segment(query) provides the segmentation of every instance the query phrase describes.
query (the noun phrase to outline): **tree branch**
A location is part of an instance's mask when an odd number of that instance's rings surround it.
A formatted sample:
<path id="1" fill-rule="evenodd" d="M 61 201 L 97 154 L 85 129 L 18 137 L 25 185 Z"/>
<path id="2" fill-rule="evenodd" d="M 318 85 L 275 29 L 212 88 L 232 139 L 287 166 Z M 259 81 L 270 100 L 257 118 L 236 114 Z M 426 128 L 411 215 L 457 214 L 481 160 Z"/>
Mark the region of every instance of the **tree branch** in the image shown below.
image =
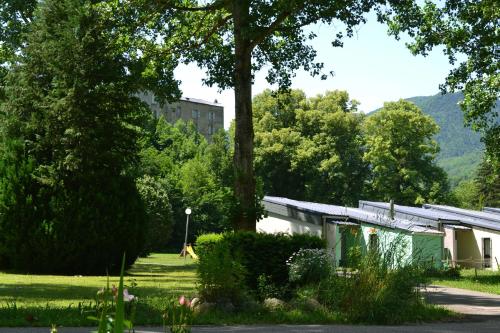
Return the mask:
<path id="1" fill-rule="evenodd" d="M 174 4 L 174 1 L 170 0 L 167 0 L 163 5 L 167 8 L 182 11 L 187 11 L 191 12 L 200 11 L 210 11 L 220 9 L 224 7 L 227 1 L 228 0 L 217 0 L 212 3 L 212 4 L 200 7 L 195 7 L 179 6 Z M 160 0 L 159 2 L 161 5 L 163 1 Z"/>
<path id="2" fill-rule="evenodd" d="M 276 18 L 274 22 L 271 23 L 268 27 L 262 28 L 261 32 L 252 40 L 250 44 L 250 48 L 252 49 L 257 45 L 261 43 L 265 38 L 271 34 L 276 31 L 280 24 L 284 22 L 284 20 L 290 16 L 291 15 L 291 11 L 284 11 Z"/>

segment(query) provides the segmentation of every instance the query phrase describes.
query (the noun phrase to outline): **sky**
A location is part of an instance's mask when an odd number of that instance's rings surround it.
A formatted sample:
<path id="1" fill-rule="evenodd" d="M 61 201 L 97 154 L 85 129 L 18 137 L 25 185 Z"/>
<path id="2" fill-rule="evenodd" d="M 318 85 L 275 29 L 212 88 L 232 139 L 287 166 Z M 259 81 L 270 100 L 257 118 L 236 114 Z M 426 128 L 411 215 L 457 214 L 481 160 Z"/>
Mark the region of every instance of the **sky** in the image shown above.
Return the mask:
<path id="1" fill-rule="evenodd" d="M 330 43 L 338 30 L 334 26 L 324 25 L 315 25 L 308 28 L 319 36 L 311 43 L 317 51 L 317 62 L 324 62 L 324 73 L 334 72 L 334 76 L 322 81 L 319 77 L 311 77 L 308 72 L 300 71 L 294 79 L 291 88 L 304 90 L 307 96 L 314 96 L 329 90 L 346 90 L 352 98 L 360 102 L 359 110 L 366 112 L 382 107 L 384 102 L 417 96 L 429 96 L 439 93 L 439 84 L 444 83 L 445 78 L 452 67 L 441 49 L 433 50 L 427 57 L 411 55 L 403 41 L 396 41 L 393 36 L 388 36 L 386 26 L 376 22 L 375 17 L 370 17 L 367 24 L 359 27 L 353 37 L 344 41 L 344 48 L 333 48 Z M 180 66 L 175 72 L 175 77 L 181 81 L 181 89 L 185 97 L 199 98 L 210 101 L 216 100 L 224 106 L 224 126 L 226 130 L 234 116 L 234 90 L 227 90 L 220 92 L 217 87 L 208 87 L 201 84 L 205 72 L 194 64 Z M 254 96 L 269 88 L 274 89 L 265 80 L 266 70 L 257 73 L 252 90 Z"/>

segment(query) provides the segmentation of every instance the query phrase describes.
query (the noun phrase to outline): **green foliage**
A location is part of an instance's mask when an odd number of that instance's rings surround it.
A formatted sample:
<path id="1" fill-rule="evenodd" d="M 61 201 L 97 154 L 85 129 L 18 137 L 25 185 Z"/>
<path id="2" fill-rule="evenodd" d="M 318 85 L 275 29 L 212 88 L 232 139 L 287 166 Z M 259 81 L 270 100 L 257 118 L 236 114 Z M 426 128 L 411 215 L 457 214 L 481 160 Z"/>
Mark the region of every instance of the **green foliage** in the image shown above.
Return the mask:
<path id="1" fill-rule="evenodd" d="M 146 224 L 147 228 L 143 248 L 143 254 L 148 254 L 152 252 L 158 252 L 165 251 L 168 243 L 171 237 L 173 227 L 172 208 L 168 197 L 169 184 L 163 179 L 158 179 L 147 175 L 137 180 L 137 188 L 140 195 L 145 206 L 147 218 Z"/>
<path id="2" fill-rule="evenodd" d="M 447 173 L 450 183 L 451 188 L 453 188 L 461 183 L 473 180 L 475 177 L 484 153 L 483 151 L 473 151 L 460 156 L 441 159 L 437 158 L 437 164 Z M 461 135 L 457 132 L 457 136 Z"/>
<path id="3" fill-rule="evenodd" d="M 237 233 L 229 233 L 224 235 L 224 241 L 228 243 L 235 258 L 247 269 L 246 280 L 246 284 L 251 290 L 255 290 L 259 275 L 264 274 L 270 278 L 271 282 L 277 285 L 287 284 L 288 279 L 288 268 L 285 263 L 291 255 L 303 248 L 316 249 L 325 248 L 324 240 L 317 237 L 305 234 L 301 235 L 297 234 L 291 236 L 284 234 L 269 234 L 246 232 L 239 232 Z"/>
<path id="4" fill-rule="evenodd" d="M 363 139 L 361 133 L 362 116 L 356 112 L 357 102 L 349 99 L 347 92 L 335 91 L 307 99 L 302 91 L 293 90 L 287 93 L 277 93 L 267 90 L 254 98 L 253 105 L 255 112 L 255 165 L 256 173 L 263 181 L 265 194 L 281 196 L 304 200 L 335 203 L 345 205 L 355 205 L 360 198 L 367 171 L 366 165 L 362 159 Z"/>
<path id="5" fill-rule="evenodd" d="M 206 246 L 204 251 L 198 252 L 199 260 L 197 270 L 197 275 L 199 279 L 198 289 L 201 297 L 204 301 L 221 303 L 228 302 L 233 302 L 237 304 L 242 300 L 245 290 L 244 277 L 246 273 L 246 268 L 239 261 L 235 259 L 230 247 L 230 243 L 223 241 L 213 243 L 208 252 Z"/>
<path id="6" fill-rule="evenodd" d="M 281 285 L 277 285 L 273 283 L 270 277 L 264 274 L 260 274 L 257 280 L 257 295 L 260 300 L 264 300 L 267 298 L 275 298 L 282 299 L 286 298 L 290 291 L 290 285 L 288 284 Z"/>
<path id="7" fill-rule="evenodd" d="M 198 237 L 197 250 L 200 257 L 200 264 L 198 270 L 198 274 L 200 278 L 200 294 L 214 301 L 219 297 L 235 301 L 241 300 L 242 294 L 245 290 L 262 294 L 268 291 L 262 290 L 262 278 L 270 286 L 280 286 L 272 290 L 285 294 L 285 290 L 277 290 L 288 284 L 288 268 L 286 264 L 287 259 L 294 253 L 303 248 L 325 248 L 324 240 L 314 236 L 306 235 L 295 235 L 291 236 L 282 234 L 265 234 L 250 232 L 223 233 L 222 237 L 213 234 Z"/>
<path id="8" fill-rule="evenodd" d="M 223 234 L 212 233 L 208 233 L 206 234 L 202 234 L 197 237 L 195 245 L 196 245 L 196 252 L 197 252 L 199 256 L 204 256 L 204 254 L 210 252 L 213 247 L 219 242 L 223 240 Z"/>
<path id="9" fill-rule="evenodd" d="M 190 301 L 182 295 L 179 299 L 172 297 L 169 301 L 166 309 L 163 315 L 163 326 L 168 327 L 171 333 L 190 333 L 191 331 L 190 325 L 191 325 L 193 317 L 193 313 L 190 307 Z"/>
<path id="10" fill-rule="evenodd" d="M 151 121 L 141 141 L 141 169 L 138 174 L 144 174 L 161 182 L 168 194 L 168 198 L 172 208 L 173 224 L 171 248 L 181 248 L 184 238 L 186 216 L 184 211 L 186 207 L 190 207 L 193 213 L 190 218 L 188 241 L 193 240 L 195 236 L 206 232 L 221 232 L 231 229 L 230 218 L 234 200 L 231 188 L 231 145 L 228 134 L 222 130 L 214 135 L 213 142 L 207 143 L 204 137 L 198 133 L 193 123 L 180 121 L 175 124 L 170 124 L 163 118 Z"/>
<path id="11" fill-rule="evenodd" d="M 480 134 L 467 127 L 464 121 L 464 115 L 460 108 L 459 104 L 463 99 L 463 93 L 454 93 L 450 94 L 438 94 L 433 96 L 419 97 L 413 97 L 406 100 L 413 103 L 422 110 L 424 114 L 431 116 L 439 127 L 439 131 L 434 138 L 438 143 L 440 148 L 438 159 L 462 156 L 473 151 L 480 151 L 484 149 L 484 145 L 480 141 Z"/>
<path id="12" fill-rule="evenodd" d="M 500 160 L 492 156 L 485 155 L 481 164 L 478 171 L 476 181 L 477 186 L 480 197 L 480 204 L 483 206 L 500 207 Z"/>
<path id="13" fill-rule="evenodd" d="M 469 209 L 480 209 L 481 203 L 479 192 L 479 187 L 476 181 L 472 180 L 467 181 L 462 181 L 453 189 L 452 194 L 455 197 L 457 206 L 462 208 Z"/>
<path id="14" fill-rule="evenodd" d="M 289 281 L 296 284 L 305 285 L 315 283 L 317 283 L 331 275 L 334 269 L 333 264 L 334 259 L 328 252 L 326 249 L 302 249 L 295 253 L 288 259 L 287 264 L 289 267 Z"/>
<path id="15" fill-rule="evenodd" d="M 87 274 L 119 270 L 117 264 L 123 253 L 127 252 L 127 264 L 132 263 L 142 249 L 145 213 L 131 171 L 136 167 L 138 127 L 143 125 L 149 110 L 133 94 L 147 84 L 142 78 L 143 60 L 135 56 L 135 47 L 120 38 L 121 28 L 115 25 L 112 13 L 103 12 L 101 7 L 88 1 L 70 0 L 59 1 L 49 0 L 41 3 L 24 46 L 7 80 L 6 99 L 1 108 L 0 169 L 0 223 L 2 248 L 0 255 L 10 267 L 24 271 Z"/>
<path id="16" fill-rule="evenodd" d="M 425 202 L 445 202 L 449 200 L 449 190 L 446 175 L 442 169 L 437 167 L 434 160 L 439 149 L 433 137 L 439 129 L 435 122 L 412 103 L 401 100 L 397 102 L 385 103 L 384 108 L 372 116 L 367 118 L 364 125 L 367 147 L 364 158 L 371 166 L 371 177 L 369 184 L 368 195 L 374 199 L 386 201 L 393 199 L 400 204 L 413 205 L 421 204 Z"/>
<path id="17" fill-rule="evenodd" d="M 398 256 L 391 253 L 380 253 L 368 251 L 363 257 L 358 265 L 357 270 L 344 275 L 333 274 L 321 281 L 318 291 L 319 301 L 331 309 L 340 310 L 348 322 L 365 323 L 391 324 L 404 322 L 413 317 L 424 308 L 417 286 L 423 281 L 420 269 L 414 266 L 399 261 Z M 397 251 L 398 246 L 394 246 L 388 251 Z"/>
<path id="18" fill-rule="evenodd" d="M 424 2 L 412 1 L 392 1 L 392 8 L 388 9 L 380 18 L 389 23 L 390 33 L 399 38 L 399 33 L 406 32 L 415 39 L 407 45 L 412 53 L 426 55 L 433 47 L 443 46 L 444 52 L 448 57 L 451 64 L 455 64 L 460 58 L 458 65 L 449 74 L 441 88 L 442 91 L 464 91 L 464 99 L 461 104 L 467 123 L 472 124 L 474 128 L 483 130 L 487 148 L 489 152 L 499 158 L 500 150 L 500 124 L 498 116 L 498 106 L 500 75 L 498 69 L 498 22 L 500 18 L 500 6 L 498 1 L 492 0 L 474 1 L 448 0 L 438 4 L 431 1 Z"/>

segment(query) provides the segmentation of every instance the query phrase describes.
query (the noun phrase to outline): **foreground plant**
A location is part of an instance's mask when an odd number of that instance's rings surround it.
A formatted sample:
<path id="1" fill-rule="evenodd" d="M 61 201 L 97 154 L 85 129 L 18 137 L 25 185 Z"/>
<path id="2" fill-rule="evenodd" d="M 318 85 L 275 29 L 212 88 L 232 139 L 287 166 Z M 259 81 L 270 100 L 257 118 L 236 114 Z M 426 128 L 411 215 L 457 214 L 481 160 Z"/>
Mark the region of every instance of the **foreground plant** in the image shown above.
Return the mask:
<path id="1" fill-rule="evenodd" d="M 87 318 L 98 322 L 98 328 L 97 333 L 123 333 L 126 327 L 129 331 L 133 329 L 133 324 L 131 319 L 125 319 L 125 303 L 129 304 L 129 312 L 130 318 L 133 318 L 133 314 L 135 311 L 135 304 L 138 299 L 133 295 L 129 294 L 127 289 L 123 285 L 123 281 L 125 262 L 125 256 L 124 254 L 122 261 L 119 285 L 117 289 L 113 284 L 112 288 L 109 287 L 109 277 L 106 288 L 100 289 L 97 293 L 97 304 L 96 308 L 98 313 L 98 317 L 90 316 Z"/>
<path id="2" fill-rule="evenodd" d="M 166 333 L 167 326 L 171 333 L 187 333 L 191 332 L 190 326 L 192 322 L 193 314 L 191 308 L 191 301 L 187 298 L 185 296 L 181 296 L 178 301 L 174 298 L 170 300 L 169 304 L 163 315 L 163 324 Z"/>

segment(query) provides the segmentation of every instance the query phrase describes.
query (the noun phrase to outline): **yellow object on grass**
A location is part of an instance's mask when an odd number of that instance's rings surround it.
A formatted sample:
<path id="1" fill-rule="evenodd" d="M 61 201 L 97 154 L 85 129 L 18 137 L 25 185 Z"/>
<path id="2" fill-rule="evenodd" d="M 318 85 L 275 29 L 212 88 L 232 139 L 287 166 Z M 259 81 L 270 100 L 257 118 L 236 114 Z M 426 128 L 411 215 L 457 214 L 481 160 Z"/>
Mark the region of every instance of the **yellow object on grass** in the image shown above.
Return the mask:
<path id="1" fill-rule="evenodd" d="M 193 259 L 197 260 L 198 258 L 198 257 L 195 253 L 191 245 L 188 245 L 186 248 L 187 251 Z"/>

